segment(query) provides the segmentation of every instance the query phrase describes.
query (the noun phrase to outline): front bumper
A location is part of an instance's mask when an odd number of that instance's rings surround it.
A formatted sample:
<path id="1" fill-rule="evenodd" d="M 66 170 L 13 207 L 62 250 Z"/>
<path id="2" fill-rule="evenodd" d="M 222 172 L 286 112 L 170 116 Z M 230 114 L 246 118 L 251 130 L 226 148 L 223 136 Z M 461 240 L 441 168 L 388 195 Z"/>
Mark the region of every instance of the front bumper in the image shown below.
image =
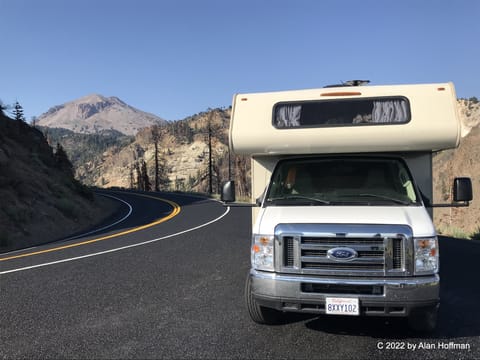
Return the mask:
<path id="1" fill-rule="evenodd" d="M 439 285 L 440 279 L 438 274 L 426 277 L 404 278 L 364 278 L 326 277 L 289 275 L 257 271 L 252 269 L 250 273 L 252 294 L 259 305 L 287 312 L 325 313 L 325 297 L 351 297 L 359 299 L 361 315 L 374 316 L 408 316 L 411 310 L 415 308 L 437 306 L 439 302 Z"/>

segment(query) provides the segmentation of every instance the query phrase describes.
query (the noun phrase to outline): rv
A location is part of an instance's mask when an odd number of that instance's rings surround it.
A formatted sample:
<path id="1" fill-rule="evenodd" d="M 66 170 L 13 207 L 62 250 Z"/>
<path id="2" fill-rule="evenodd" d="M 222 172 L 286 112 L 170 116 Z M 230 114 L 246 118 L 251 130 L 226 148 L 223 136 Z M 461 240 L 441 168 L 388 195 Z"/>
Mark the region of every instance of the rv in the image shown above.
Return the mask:
<path id="1" fill-rule="evenodd" d="M 429 332 L 435 328 L 439 306 L 439 245 L 432 219 L 432 206 L 467 206 L 473 195 L 470 178 L 455 178 L 453 182 L 453 204 L 434 204 L 432 185 L 432 154 L 437 151 L 458 147 L 460 139 L 460 122 L 457 114 L 455 90 L 452 83 L 383 86 L 331 86 L 315 89 L 234 95 L 229 137 L 231 152 L 251 155 L 252 208 L 251 268 L 247 277 L 245 292 L 246 306 L 253 321 L 264 324 L 280 323 L 287 312 L 299 312 L 332 315 L 407 317 L 412 329 Z M 235 205 L 235 183 L 229 180 L 222 189 L 222 199 L 226 204 Z"/>

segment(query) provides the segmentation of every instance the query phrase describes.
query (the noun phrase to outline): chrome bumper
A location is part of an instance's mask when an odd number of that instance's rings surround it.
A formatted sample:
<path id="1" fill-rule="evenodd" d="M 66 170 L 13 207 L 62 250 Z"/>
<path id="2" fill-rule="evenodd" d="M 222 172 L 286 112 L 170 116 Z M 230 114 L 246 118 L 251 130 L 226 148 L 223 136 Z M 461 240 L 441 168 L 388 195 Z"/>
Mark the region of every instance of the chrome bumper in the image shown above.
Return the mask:
<path id="1" fill-rule="evenodd" d="M 325 313 L 325 297 L 351 297 L 359 299 L 361 315 L 380 316 L 407 316 L 413 308 L 435 306 L 439 304 L 439 283 L 440 279 L 438 275 L 434 275 L 426 277 L 382 279 L 376 278 L 360 278 L 356 279 L 341 277 L 339 278 L 289 275 L 257 271 L 252 269 L 250 273 L 252 294 L 259 305 L 283 311 L 314 313 Z M 373 289 L 372 293 L 365 294 L 363 289 Z M 347 293 L 351 287 L 353 293 Z M 333 288 L 332 292 L 324 289 Z"/>

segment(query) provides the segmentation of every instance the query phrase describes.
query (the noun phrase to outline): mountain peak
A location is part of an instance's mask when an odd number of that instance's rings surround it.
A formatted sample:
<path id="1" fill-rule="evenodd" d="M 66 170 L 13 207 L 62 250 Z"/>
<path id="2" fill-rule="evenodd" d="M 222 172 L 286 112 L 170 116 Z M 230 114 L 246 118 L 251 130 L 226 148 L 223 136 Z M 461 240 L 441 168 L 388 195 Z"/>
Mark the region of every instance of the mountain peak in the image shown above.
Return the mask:
<path id="1" fill-rule="evenodd" d="M 95 103 L 107 101 L 107 97 L 104 96 L 100 94 L 93 93 L 88 95 L 87 95 L 76 100 L 75 100 L 71 102 L 84 103 Z"/>
<path id="2" fill-rule="evenodd" d="M 52 107 L 38 118 L 38 124 L 42 126 L 68 129 L 78 133 L 96 133 L 103 130 L 116 130 L 127 135 L 135 135 L 139 129 L 166 122 L 165 120 L 152 114 L 144 112 L 129 105 L 124 102 L 117 97 L 106 97 L 102 95 L 93 93 L 67 103 Z"/>

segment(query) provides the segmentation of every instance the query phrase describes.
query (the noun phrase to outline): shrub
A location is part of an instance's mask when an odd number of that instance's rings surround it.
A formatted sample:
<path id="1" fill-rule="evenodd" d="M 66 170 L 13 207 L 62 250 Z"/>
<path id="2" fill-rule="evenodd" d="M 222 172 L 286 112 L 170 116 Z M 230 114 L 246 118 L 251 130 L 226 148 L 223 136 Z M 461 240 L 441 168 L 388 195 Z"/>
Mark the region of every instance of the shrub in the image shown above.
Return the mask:
<path id="1" fill-rule="evenodd" d="M 31 220 L 33 215 L 31 210 L 30 209 L 17 206 L 8 206 L 3 209 L 5 213 L 11 220 L 17 224 L 22 224 L 27 222 Z"/>
<path id="2" fill-rule="evenodd" d="M 480 227 L 475 231 L 474 231 L 470 237 L 473 240 L 480 240 Z"/>
<path id="3" fill-rule="evenodd" d="M 10 240 L 9 242 L 8 234 L 1 232 L 0 235 L 0 249 L 3 248 L 5 248 L 10 245 Z"/>
<path id="4" fill-rule="evenodd" d="M 467 233 L 462 229 L 452 226 L 447 226 L 439 229 L 439 233 L 443 235 L 455 238 L 462 239 L 466 239 L 470 238 L 469 234 Z"/>
<path id="5" fill-rule="evenodd" d="M 72 187 L 74 191 L 75 191 L 81 196 L 86 199 L 90 201 L 94 201 L 94 192 L 88 187 L 84 185 L 79 181 L 73 178 L 72 182 L 73 186 Z"/>
<path id="6" fill-rule="evenodd" d="M 56 201 L 55 206 L 61 213 L 67 217 L 72 218 L 76 217 L 75 216 L 75 208 L 74 204 L 70 199 L 66 198 L 61 198 Z"/>

